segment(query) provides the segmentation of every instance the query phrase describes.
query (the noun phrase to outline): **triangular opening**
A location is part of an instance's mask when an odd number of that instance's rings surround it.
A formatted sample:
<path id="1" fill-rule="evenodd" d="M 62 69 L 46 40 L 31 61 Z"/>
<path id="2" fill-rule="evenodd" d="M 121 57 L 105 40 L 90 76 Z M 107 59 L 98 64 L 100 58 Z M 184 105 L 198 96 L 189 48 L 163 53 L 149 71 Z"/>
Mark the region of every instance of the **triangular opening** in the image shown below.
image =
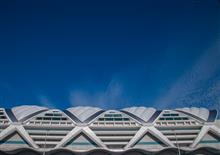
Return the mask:
<path id="1" fill-rule="evenodd" d="M 200 141 L 198 144 L 198 146 L 206 146 L 208 145 L 211 146 L 209 145 L 214 146 L 218 146 L 219 148 L 220 144 L 220 137 L 214 134 L 213 132 L 209 131 L 205 134 L 205 135 Z"/>
<path id="2" fill-rule="evenodd" d="M 20 146 L 24 147 L 28 147 L 29 145 L 16 130 L 15 132 L 14 132 L 6 137 L 2 140 L 0 142 L 0 146 L 3 147 L 22 147 Z"/>
<path id="3" fill-rule="evenodd" d="M 81 133 L 76 136 L 65 145 L 65 147 L 72 149 L 80 150 L 97 148 L 98 146 L 95 142 L 90 139 L 86 134 L 82 133 Z"/>
<path id="4" fill-rule="evenodd" d="M 141 139 L 140 137 L 140 141 L 139 139 L 134 145 L 134 148 L 151 149 L 156 149 L 168 146 L 166 145 L 160 140 L 152 134 L 149 132 L 147 132 L 144 136 L 143 135 Z"/>

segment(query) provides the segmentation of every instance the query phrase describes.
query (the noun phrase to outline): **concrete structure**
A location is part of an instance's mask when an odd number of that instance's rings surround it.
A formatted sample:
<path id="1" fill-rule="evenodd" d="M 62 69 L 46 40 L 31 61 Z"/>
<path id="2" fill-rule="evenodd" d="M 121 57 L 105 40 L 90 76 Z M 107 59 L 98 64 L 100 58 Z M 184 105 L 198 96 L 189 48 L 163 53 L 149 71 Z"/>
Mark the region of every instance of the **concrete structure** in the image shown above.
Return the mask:
<path id="1" fill-rule="evenodd" d="M 220 121 L 216 120 L 217 114 L 217 110 L 210 110 L 203 108 L 185 108 L 169 110 L 157 110 L 153 108 L 139 107 L 133 107 L 120 110 L 103 110 L 99 108 L 91 107 L 73 107 L 65 110 L 53 109 L 49 109 L 44 107 L 23 105 L 9 109 L 0 108 L 0 154 L 54 154 L 58 155 L 65 154 L 137 154 L 159 154 L 163 155 L 182 154 L 220 154 Z"/>

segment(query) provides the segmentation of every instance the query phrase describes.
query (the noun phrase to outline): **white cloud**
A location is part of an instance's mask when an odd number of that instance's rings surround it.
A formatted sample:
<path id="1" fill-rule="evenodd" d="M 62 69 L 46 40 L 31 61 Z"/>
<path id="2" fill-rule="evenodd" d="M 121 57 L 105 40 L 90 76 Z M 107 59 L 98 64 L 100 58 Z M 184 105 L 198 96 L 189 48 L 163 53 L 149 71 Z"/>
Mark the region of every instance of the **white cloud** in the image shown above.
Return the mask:
<path id="1" fill-rule="evenodd" d="M 38 98 L 41 105 L 48 108 L 54 108 L 54 106 L 50 100 L 49 100 L 47 96 L 43 95 L 39 95 Z"/>
<path id="2" fill-rule="evenodd" d="M 191 106 L 197 104 L 195 105 L 200 105 L 200 106 L 209 108 L 210 109 L 216 109 L 220 110 L 220 79 L 219 77 L 209 81 L 208 84 L 204 85 L 197 89 L 187 94 L 183 97 L 178 99 L 178 102 L 183 104 L 184 105 Z"/>
<path id="3" fill-rule="evenodd" d="M 117 81 L 116 80 L 112 80 L 108 85 L 105 90 L 94 92 L 96 93 L 92 93 L 84 90 L 75 90 L 70 92 L 70 100 L 71 106 L 95 106 L 103 108 L 113 108 L 117 106 L 117 104 L 121 104 L 124 102 L 123 95 L 123 88 L 121 84 Z"/>
<path id="4" fill-rule="evenodd" d="M 160 108 L 164 108 L 168 107 L 173 104 L 176 103 L 179 105 L 176 106 L 180 106 L 179 104 L 183 104 L 185 102 L 181 102 L 185 99 L 189 101 L 188 97 L 197 91 L 198 91 L 203 88 L 200 87 L 204 85 L 212 78 L 213 78 L 220 69 L 220 47 L 219 45 L 215 45 L 215 46 L 206 51 L 197 61 L 193 67 L 189 70 L 184 73 L 170 88 L 165 95 L 164 95 L 156 100 L 155 104 L 160 106 Z"/>

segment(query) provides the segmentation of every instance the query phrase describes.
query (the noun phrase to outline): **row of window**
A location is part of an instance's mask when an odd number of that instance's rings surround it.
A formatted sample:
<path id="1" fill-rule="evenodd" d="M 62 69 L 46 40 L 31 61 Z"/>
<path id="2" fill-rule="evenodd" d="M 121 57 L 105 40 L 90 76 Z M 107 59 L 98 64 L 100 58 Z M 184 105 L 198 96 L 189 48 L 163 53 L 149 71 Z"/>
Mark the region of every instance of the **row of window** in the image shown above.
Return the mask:
<path id="1" fill-rule="evenodd" d="M 138 124 L 134 122 L 95 122 L 91 125 L 96 126 L 138 126 Z"/>
<path id="2" fill-rule="evenodd" d="M 37 117 L 36 120 L 67 120 L 67 118 L 65 117 Z"/>
<path id="3" fill-rule="evenodd" d="M 198 123 L 194 121 L 189 121 L 185 122 L 156 122 L 156 125 L 160 125 L 159 126 L 163 125 L 167 126 L 171 125 L 175 126 L 176 125 L 184 125 L 182 126 L 187 125 L 197 125 Z"/>
<path id="4" fill-rule="evenodd" d="M 97 120 L 102 121 L 129 121 L 129 118 L 100 118 Z"/>
<path id="5" fill-rule="evenodd" d="M 162 117 L 160 118 L 158 119 L 160 120 L 190 120 L 186 117 Z"/>
<path id="6" fill-rule="evenodd" d="M 122 115 L 120 114 L 105 114 L 104 117 L 122 117 Z"/>
<path id="7" fill-rule="evenodd" d="M 71 122 L 41 122 L 35 121 L 31 121 L 26 124 L 28 124 L 33 125 L 31 124 L 38 125 L 73 125 L 73 123 Z"/>
<path id="8" fill-rule="evenodd" d="M 1 125 L 5 125 L 9 124 L 9 122 L 6 116 L 5 115 L 4 111 L 2 110 L 0 110 L 0 123 Z"/>
<path id="9" fill-rule="evenodd" d="M 179 114 L 163 114 L 163 116 L 179 116 Z"/>
<path id="10" fill-rule="evenodd" d="M 45 116 L 62 116 L 62 114 L 56 113 L 46 113 Z"/>
<path id="11" fill-rule="evenodd" d="M 0 119 L 7 119 L 7 117 L 5 115 L 3 110 L 0 110 Z"/>
<path id="12" fill-rule="evenodd" d="M 0 119 L 7 119 L 6 116 L 0 116 Z"/>

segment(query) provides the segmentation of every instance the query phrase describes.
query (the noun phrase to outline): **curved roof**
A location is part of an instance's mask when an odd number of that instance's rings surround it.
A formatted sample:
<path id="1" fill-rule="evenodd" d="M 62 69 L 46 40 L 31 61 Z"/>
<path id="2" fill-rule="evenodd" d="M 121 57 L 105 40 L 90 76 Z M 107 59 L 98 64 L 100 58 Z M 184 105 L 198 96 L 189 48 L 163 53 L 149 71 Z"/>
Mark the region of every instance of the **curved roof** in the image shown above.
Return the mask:
<path id="1" fill-rule="evenodd" d="M 22 105 L 24 106 L 20 106 L 14 107 L 13 106 L 12 111 L 14 115 L 17 119 L 18 121 L 22 120 L 27 117 L 34 114 L 35 113 L 37 113 L 44 110 L 45 110 L 49 109 L 44 107 L 32 105 Z"/>
<path id="2" fill-rule="evenodd" d="M 96 107 L 84 106 L 86 107 L 80 106 L 76 107 L 68 108 L 67 111 L 68 111 L 78 118 L 81 122 L 83 122 L 89 118 L 93 115 L 100 111 L 102 111 L 102 109 Z"/>
<path id="3" fill-rule="evenodd" d="M 153 108 L 139 107 L 128 107 L 130 108 L 126 108 L 122 109 L 122 110 L 130 113 L 138 117 L 146 122 L 151 118 L 156 111 L 157 110 Z"/>
<path id="4" fill-rule="evenodd" d="M 207 121 L 207 120 L 209 116 L 209 110 L 205 108 L 201 108 L 193 107 L 189 108 L 185 107 L 186 108 L 180 108 L 175 110 L 181 111 L 187 113 L 191 115 L 193 115 L 202 119 L 206 121 Z"/>
<path id="5" fill-rule="evenodd" d="M 65 110 L 66 112 L 75 117 L 79 120 L 79 123 L 90 121 L 95 118 L 105 110 L 103 110 L 97 107 L 83 106 L 79 106 L 77 107 L 71 107 Z M 11 111 L 15 118 L 19 121 L 24 121 L 44 111 L 49 110 L 48 108 L 34 105 L 24 105 L 22 106 L 12 107 Z M 121 110 L 123 112 L 127 114 L 128 114 L 135 119 L 139 119 L 139 121 L 145 122 L 149 122 L 149 120 L 153 118 L 156 115 L 157 111 L 155 108 L 147 107 L 129 107 Z M 217 113 L 215 109 L 212 113 L 213 110 L 209 110 L 205 108 L 201 108 L 193 107 L 189 108 L 185 107 L 187 108 L 181 108 L 175 109 L 175 110 L 186 114 L 197 119 L 200 119 L 200 121 L 208 121 L 211 117 L 212 116 L 214 121 L 216 118 Z"/>

